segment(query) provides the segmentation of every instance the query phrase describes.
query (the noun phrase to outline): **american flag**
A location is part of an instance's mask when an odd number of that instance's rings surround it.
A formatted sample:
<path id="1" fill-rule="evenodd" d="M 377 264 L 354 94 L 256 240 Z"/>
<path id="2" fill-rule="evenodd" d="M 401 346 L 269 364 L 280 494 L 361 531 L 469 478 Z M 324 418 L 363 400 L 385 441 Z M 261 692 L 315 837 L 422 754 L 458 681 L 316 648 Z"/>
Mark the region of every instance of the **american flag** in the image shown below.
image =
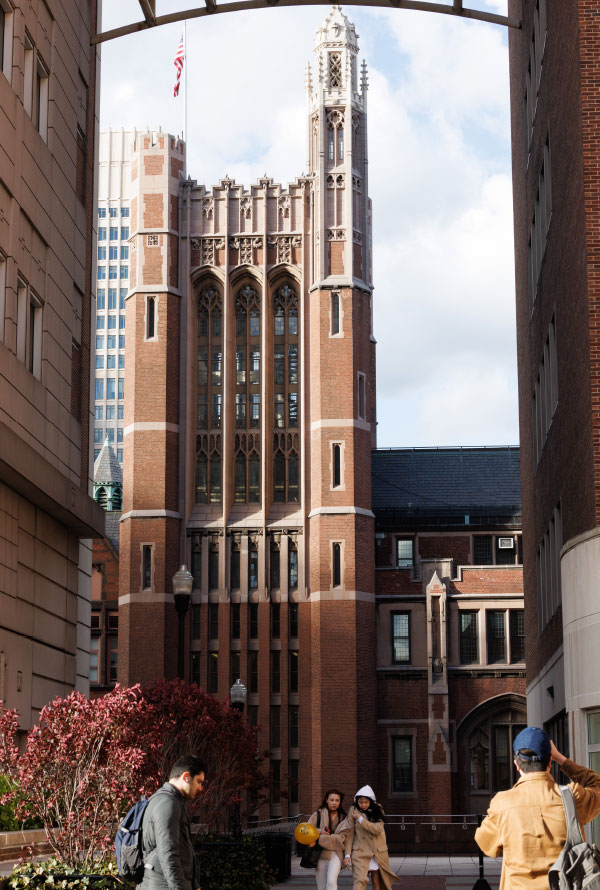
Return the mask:
<path id="1" fill-rule="evenodd" d="M 181 74 L 184 62 L 185 55 L 184 46 L 184 39 L 183 34 L 178 45 L 174 60 L 174 64 L 177 70 L 175 86 L 174 87 L 174 97 L 177 97 L 179 93 Z"/>

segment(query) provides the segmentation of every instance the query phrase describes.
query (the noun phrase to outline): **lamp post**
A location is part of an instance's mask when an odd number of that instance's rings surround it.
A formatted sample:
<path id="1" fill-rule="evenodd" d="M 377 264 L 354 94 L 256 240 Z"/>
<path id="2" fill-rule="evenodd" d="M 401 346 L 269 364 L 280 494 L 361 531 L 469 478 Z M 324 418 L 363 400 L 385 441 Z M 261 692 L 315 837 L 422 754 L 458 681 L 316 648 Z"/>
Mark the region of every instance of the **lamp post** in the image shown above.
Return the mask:
<path id="1" fill-rule="evenodd" d="M 232 708 L 236 711 L 238 718 L 242 716 L 244 710 L 247 693 L 247 689 L 238 677 L 230 689 L 230 699 Z M 241 824 L 240 799 L 233 806 L 233 833 L 235 837 L 241 837 Z"/>
<path id="2" fill-rule="evenodd" d="M 243 713 L 248 690 L 238 677 L 234 683 L 230 690 L 230 694 L 231 706 L 238 711 L 240 715 Z"/>
<path id="3" fill-rule="evenodd" d="M 192 586 L 193 588 L 193 576 L 188 570 L 186 565 L 182 565 L 174 575 L 172 580 L 176 611 L 178 616 L 178 677 L 184 680 L 185 672 L 184 666 L 185 646 L 185 617 L 190 605 Z"/>

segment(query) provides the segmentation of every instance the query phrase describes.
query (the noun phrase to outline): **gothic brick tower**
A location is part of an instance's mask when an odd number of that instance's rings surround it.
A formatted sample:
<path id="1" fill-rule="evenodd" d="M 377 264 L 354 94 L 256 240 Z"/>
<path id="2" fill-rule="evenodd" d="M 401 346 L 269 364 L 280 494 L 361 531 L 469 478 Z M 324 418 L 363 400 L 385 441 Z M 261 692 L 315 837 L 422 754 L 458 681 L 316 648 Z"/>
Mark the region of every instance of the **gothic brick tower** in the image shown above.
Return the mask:
<path id="1" fill-rule="evenodd" d="M 124 463 L 125 492 L 121 542 L 120 682 L 128 683 L 176 673 L 177 623 L 170 580 L 181 560 L 190 566 L 194 579 L 185 655 L 186 676 L 222 699 L 239 676 L 248 688 L 247 717 L 261 726 L 262 746 L 271 749 L 271 816 L 307 810 L 318 802 L 326 785 L 337 784 L 349 794 L 373 776 L 376 761 L 374 539 L 370 483 L 370 451 L 375 442 L 375 347 L 372 333 L 371 234 L 367 179 L 366 71 L 358 84 L 356 32 L 339 7 L 334 6 L 316 35 L 314 81 L 309 71 L 309 172 L 285 188 L 265 176 L 247 189 L 226 178 L 211 190 L 179 175 L 183 168 L 182 146 L 163 134 L 136 136 L 131 163 L 132 282 L 127 304 L 126 409 Z"/>

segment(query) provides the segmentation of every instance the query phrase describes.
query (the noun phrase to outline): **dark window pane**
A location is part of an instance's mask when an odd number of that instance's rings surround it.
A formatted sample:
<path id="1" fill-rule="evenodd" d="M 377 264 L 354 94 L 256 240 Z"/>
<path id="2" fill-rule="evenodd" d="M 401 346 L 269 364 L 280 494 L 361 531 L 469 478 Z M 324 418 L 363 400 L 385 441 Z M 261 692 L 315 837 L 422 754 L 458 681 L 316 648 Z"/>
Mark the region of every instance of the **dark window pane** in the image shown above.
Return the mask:
<path id="1" fill-rule="evenodd" d="M 515 564 L 516 551 L 515 544 L 515 540 L 514 536 L 498 536 L 496 539 L 496 564 L 501 565 L 510 565 Z"/>
<path id="2" fill-rule="evenodd" d="M 288 459 L 288 492 L 287 503 L 298 503 L 298 456 L 293 452 Z"/>
<path id="3" fill-rule="evenodd" d="M 219 552 L 216 545 L 210 545 L 209 554 L 209 589 L 217 589 L 219 586 Z"/>
<path id="4" fill-rule="evenodd" d="M 234 684 L 236 680 L 240 678 L 240 651 L 232 651 L 230 654 L 230 685 Z"/>
<path id="5" fill-rule="evenodd" d="M 292 639 L 298 637 L 298 603 L 293 603 L 289 603 L 289 635 Z"/>
<path id="6" fill-rule="evenodd" d="M 258 586 L 258 553 L 256 549 L 250 549 L 248 556 L 248 585 L 250 589 L 256 589 Z"/>
<path id="7" fill-rule="evenodd" d="M 237 590 L 240 586 L 240 552 L 239 547 L 236 546 L 231 553 L 231 587 Z"/>
<path id="8" fill-rule="evenodd" d="M 191 631 L 192 639 L 196 640 L 200 639 L 201 633 L 201 604 L 193 604 L 191 611 Z"/>
<path id="9" fill-rule="evenodd" d="M 392 754 L 393 758 L 392 771 L 393 780 L 392 778 L 393 791 L 397 793 L 413 792 L 412 748 L 412 739 L 409 735 L 408 737 L 394 737 L 392 740 Z"/>
<path id="10" fill-rule="evenodd" d="M 295 760 L 289 760 L 288 763 L 289 787 L 289 799 L 290 803 L 299 803 L 299 761 Z"/>
<path id="11" fill-rule="evenodd" d="M 299 656 L 297 651 L 291 651 L 289 654 L 289 690 L 291 693 L 295 693 L 299 691 Z"/>
<path id="12" fill-rule="evenodd" d="M 258 693 L 258 651 L 251 650 L 248 654 L 249 692 L 252 693 Z"/>
<path id="13" fill-rule="evenodd" d="M 297 550 L 289 548 L 288 553 L 288 584 L 289 588 L 297 588 L 298 584 L 298 557 Z"/>
<path id="14" fill-rule="evenodd" d="M 285 502 L 285 457 L 281 451 L 278 451 L 274 460 L 274 502 Z"/>
<path id="15" fill-rule="evenodd" d="M 477 663 L 479 659 L 478 646 L 478 611 L 459 611 L 460 631 L 460 664 L 466 664 Z"/>
<path id="16" fill-rule="evenodd" d="M 493 564 L 492 535 L 476 535 L 473 539 L 473 557 L 474 565 L 488 565 Z"/>
<path id="17" fill-rule="evenodd" d="M 410 647 L 410 613 L 392 613 L 392 662 L 408 664 L 411 658 Z"/>
<path id="18" fill-rule="evenodd" d="M 509 726 L 493 726 L 494 742 L 493 760 L 494 780 L 493 792 L 507 790 L 512 784 L 512 772 L 511 767 L 512 761 L 512 757 L 509 744 Z"/>
<path id="19" fill-rule="evenodd" d="M 256 639 L 258 636 L 258 603 L 250 603 L 249 606 L 249 635 L 251 639 Z"/>
<path id="20" fill-rule="evenodd" d="M 525 659 L 525 639 L 524 616 L 523 610 L 511 610 L 509 614 L 510 622 L 510 636 L 511 658 L 511 663 L 523 662 Z"/>
<path id="21" fill-rule="evenodd" d="M 505 611 L 488 610 L 486 614 L 487 618 L 487 638 L 488 662 L 489 664 L 506 662 Z"/>
<path id="22" fill-rule="evenodd" d="M 413 556 L 413 539 L 397 539 L 397 567 L 399 568 L 412 567 L 414 559 Z"/>
<path id="23" fill-rule="evenodd" d="M 212 641 L 218 639 L 219 611 L 219 607 L 218 603 L 211 603 L 209 606 L 209 637 Z"/>
<path id="24" fill-rule="evenodd" d="M 277 590 L 280 586 L 280 550 L 273 548 L 270 553 L 270 587 Z"/>
<path id="25" fill-rule="evenodd" d="M 272 706 L 270 716 L 270 744 L 271 748 L 279 748 L 281 745 L 281 706 Z"/>
<path id="26" fill-rule="evenodd" d="M 337 444 L 333 444 L 333 486 L 335 487 L 340 486 L 341 482 L 341 445 Z"/>
<path id="27" fill-rule="evenodd" d="M 281 611 L 279 603 L 271 603 L 271 639 L 280 639 L 280 617 Z"/>
<path id="28" fill-rule="evenodd" d="M 299 710 L 298 706 L 289 706 L 289 745 L 292 749 L 298 747 L 299 743 Z"/>
<path id="29" fill-rule="evenodd" d="M 271 693 L 281 693 L 280 661 L 280 651 L 271 651 Z"/>
<path id="30" fill-rule="evenodd" d="M 233 603 L 231 606 L 231 639 L 240 639 L 240 603 Z"/>
<path id="31" fill-rule="evenodd" d="M 333 543 L 333 586 L 341 586 L 341 545 L 338 543 Z"/>
<path id="32" fill-rule="evenodd" d="M 214 652 L 210 652 L 208 658 L 208 692 L 211 694 L 218 694 L 218 653 Z"/>

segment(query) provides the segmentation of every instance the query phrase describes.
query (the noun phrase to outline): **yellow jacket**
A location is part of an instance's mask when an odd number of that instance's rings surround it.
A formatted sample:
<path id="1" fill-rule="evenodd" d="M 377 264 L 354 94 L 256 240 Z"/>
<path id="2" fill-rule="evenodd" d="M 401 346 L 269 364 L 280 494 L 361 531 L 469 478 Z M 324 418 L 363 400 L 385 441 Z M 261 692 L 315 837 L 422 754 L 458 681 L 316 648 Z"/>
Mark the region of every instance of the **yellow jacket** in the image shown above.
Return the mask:
<path id="1" fill-rule="evenodd" d="M 566 839 L 566 825 L 562 800 L 558 787 L 549 771 L 523 774 L 511 790 L 497 793 L 491 801 L 486 818 L 475 834 L 475 840 L 484 853 L 492 857 L 504 856 L 500 890 L 548 890 L 548 871 L 559 855 Z M 574 795 L 579 822 L 583 825 L 592 820 L 600 811 L 600 775 L 567 759 L 560 768 L 572 781 L 570 785 Z"/>

